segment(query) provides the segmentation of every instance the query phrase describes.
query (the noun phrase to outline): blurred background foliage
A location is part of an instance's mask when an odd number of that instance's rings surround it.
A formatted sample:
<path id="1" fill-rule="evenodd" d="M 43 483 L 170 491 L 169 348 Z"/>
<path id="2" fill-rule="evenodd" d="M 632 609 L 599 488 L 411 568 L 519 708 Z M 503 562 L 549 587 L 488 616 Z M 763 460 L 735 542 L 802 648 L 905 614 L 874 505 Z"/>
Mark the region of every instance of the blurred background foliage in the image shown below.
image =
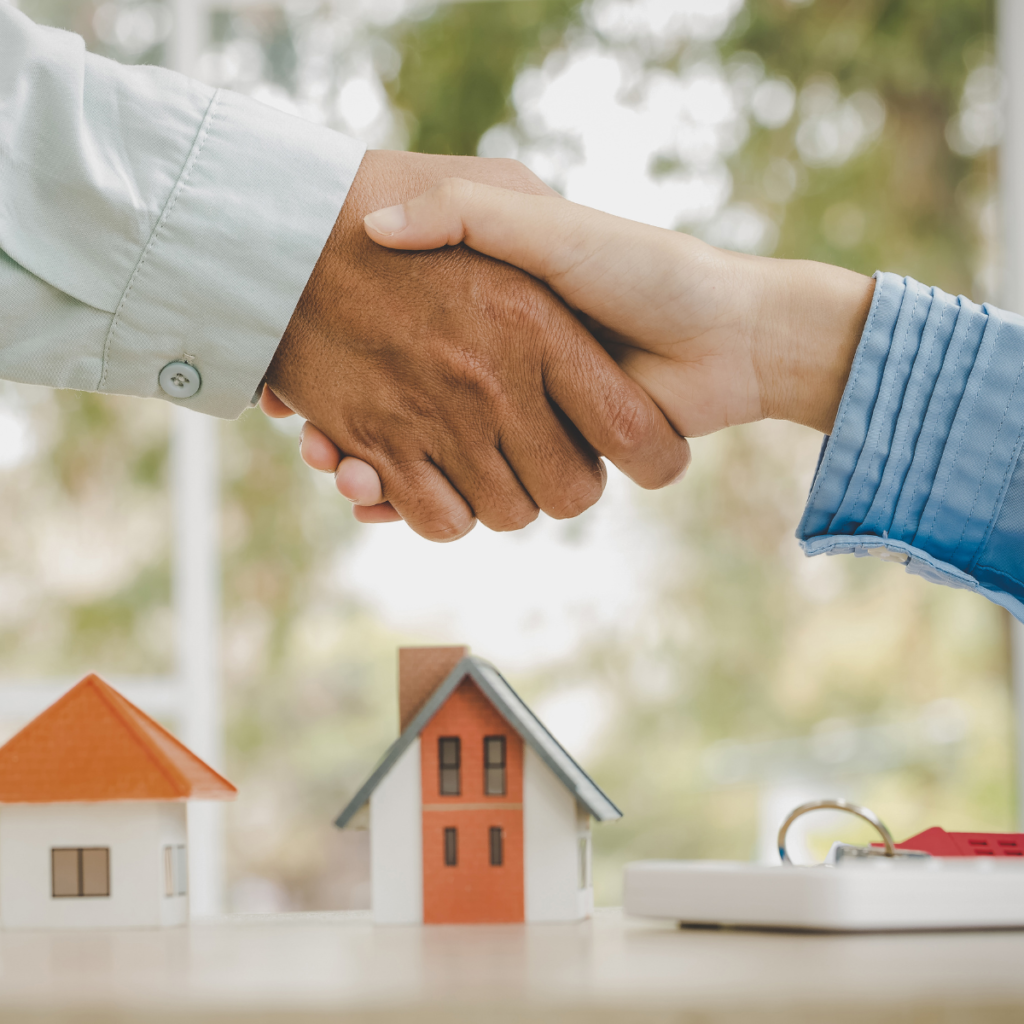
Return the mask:
<path id="1" fill-rule="evenodd" d="M 925 8 L 912 2 L 872 1 L 858 4 L 818 3 L 797 7 L 787 2 L 750 4 L 729 38 L 725 50 L 749 49 L 763 58 L 767 72 L 800 84 L 804 117 L 791 123 L 790 130 L 763 129 L 745 146 L 742 162 L 735 165 L 739 193 L 784 209 L 776 255 L 840 263 L 869 274 L 878 267 L 907 273 L 951 291 L 974 292 L 976 298 L 993 298 L 989 246 L 994 165 L 996 80 L 994 66 L 992 4 L 943 0 Z M 877 96 L 883 105 L 886 127 L 865 154 L 840 162 L 841 152 L 812 108 L 836 104 L 835 87 L 840 96 Z M 788 161 L 798 172 L 792 196 L 784 201 L 785 185 L 779 181 L 778 160 Z"/>
<path id="2" fill-rule="evenodd" d="M 494 659 L 626 812 L 623 822 L 596 830 L 595 867 L 599 903 L 617 900 L 621 863 L 638 856 L 759 857 L 788 806 L 813 795 L 844 794 L 872 805 L 900 837 L 930 825 L 1000 829 L 1013 825 L 1006 618 L 999 609 L 965 593 L 936 587 L 873 559 L 803 559 L 793 538 L 821 438 L 786 423 L 756 424 L 694 442 L 694 466 L 686 481 L 658 494 L 640 493 L 617 479 L 614 522 L 598 506 L 575 523 L 530 527 L 515 550 L 525 559 L 541 532 L 595 564 L 632 536 L 647 544 L 632 573 L 642 585 L 629 616 L 576 627 L 560 649 L 532 647 L 529 634 L 507 640 L 523 653 L 507 666 L 453 615 L 423 622 L 390 612 L 378 593 L 413 592 L 425 607 L 461 581 L 443 570 L 421 587 L 391 526 L 368 541 L 326 481 L 301 467 L 295 448 L 298 425 L 250 414 L 222 426 L 225 674 L 229 717 L 229 773 L 243 793 L 230 815 L 230 865 L 236 909 L 326 908 L 366 903 L 366 837 L 337 833 L 329 823 L 395 733 L 394 648 L 398 642 L 467 642 Z M 991 0 L 812 0 L 504 0 L 426 5 L 407 0 L 306 1 L 214 11 L 198 76 L 380 144 L 435 152 L 517 156 L 571 198 L 691 232 L 731 248 L 897 271 L 981 301 L 994 297 L 994 159 L 999 127 Z M 0 667 L 4 675 L 158 672 L 171 668 L 166 461 L 169 412 L 158 403 L 3 386 L 0 396 Z M 159 62 L 171 15 L 158 1 L 21 0 L 32 17 L 81 32 L 93 49 L 121 60 Z M 530 582 L 504 599 L 528 605 L 543 590 L 555 605 L 572 580 L 538 560 Z M 805 837 L 811 850 L 833 837 L 856 838 L 857 830 L 827 822 Z M 486 599 L 501 570 L 481 560 L 470 578 Z M 345 561 L 368 544 L 379 560 Z"/>

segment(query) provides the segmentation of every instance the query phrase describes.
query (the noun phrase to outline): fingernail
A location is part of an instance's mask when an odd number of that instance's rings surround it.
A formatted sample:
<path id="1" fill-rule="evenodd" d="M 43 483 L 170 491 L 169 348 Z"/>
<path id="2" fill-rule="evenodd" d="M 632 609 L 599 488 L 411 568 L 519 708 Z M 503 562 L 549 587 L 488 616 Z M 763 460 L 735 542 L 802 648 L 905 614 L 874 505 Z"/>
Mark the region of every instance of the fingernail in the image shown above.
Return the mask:
<path id="1" fill-rule="evenodd" d="M 364 218 L 364 223 L 376 232 L 386 234 L 394 234 L 404 229 L 408 225 L 404 205 L 396 205 L 373 212 Z"/>

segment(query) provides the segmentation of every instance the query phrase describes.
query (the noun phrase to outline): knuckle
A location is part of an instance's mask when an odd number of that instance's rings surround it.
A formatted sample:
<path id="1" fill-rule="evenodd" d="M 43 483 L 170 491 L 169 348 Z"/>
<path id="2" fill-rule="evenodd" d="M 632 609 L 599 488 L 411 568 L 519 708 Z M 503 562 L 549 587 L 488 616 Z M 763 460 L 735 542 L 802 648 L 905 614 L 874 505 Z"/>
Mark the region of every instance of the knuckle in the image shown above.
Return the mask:
<path id="1" fill-rule="evenodd" d="M 471 186 L 466 180 L 456 177 L 445 177 L 435 187 L 435 191 L 444 206 L 451 208 L 457 206 L 468 196 Z"/>
<path id="2" fill-rule="evenodd" d="M 472 397 L 475 402 L 481 402 L 487 406 L 496 407 L 503 401 L 505 393 L 500 369 L 487 352 L 473 349 L 463 349 L 453 360 L 449 368 L 449 383 L 458 390 Z"/>
<path id="3" fill-rule="evenodd" d="M 650 407 L 635 394 L 624 388 L 619 388 L 607 397 L 606 442 L 611 449 L 604 453 L 610 456 L 620 457 L 633 455 L 648 444 L 651 440 L 654 423 Z"/>
<path id="4" fill-rule="evenodd" d="M 458 199 L 464 198 L 472 193 L 475 184 L 465 178 L 457 177 L 447 177 L 441 182 L 441 186 L 445 189 L 450 197 Z"/>
<path id="5" fill-rule="evenodd" d="M 576 517 L 594 505 L 599 499 L 603 491 L 603 481 L 597 476 L 577 482 L 551 502 L 544 507 L 546 514 L 555 519 L 567 519 Z"/>
<path id="6" fill-rule="evenodd" d="M 496 299 L 496 314 L 510 325 L 517 334 L 533 339 L 548 335 L 552 317 L 552 302 L 549 294 L 536 282 L 517 272 L 515 278 L 507 282 Z"/>
<path id="7" fill-rule="evenodd" d="M 475 523 L 472 513 L 457 494 L 440 484 L 436 470 L 424 459 L 417 457 L 396 459 L 383 466 L 380 471 L 384 494 L 413 530 L 425 539 L 442 543 L 457 540 L 469 532 Z"/>
<path id="8" fill-rule="evenodd" d="M 487 334 L 502 336 L 506 341 L 522 342 L 524 338 L 535 341 L 552 333 L 553 312 L 559 308 L 551 293 L 537 281 L 515 267 L 497 262 L 491 262 L 466 279 L 468 301 L 475 310 L 481 324 L 486 325 Z"/>

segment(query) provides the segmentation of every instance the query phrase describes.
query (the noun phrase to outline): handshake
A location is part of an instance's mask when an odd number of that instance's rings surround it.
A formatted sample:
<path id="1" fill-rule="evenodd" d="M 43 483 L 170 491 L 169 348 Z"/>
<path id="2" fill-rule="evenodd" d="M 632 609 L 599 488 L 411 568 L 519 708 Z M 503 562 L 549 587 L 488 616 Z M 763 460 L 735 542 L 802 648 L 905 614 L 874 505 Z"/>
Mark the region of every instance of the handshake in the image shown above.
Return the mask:
<path id="1" fill-rule="evenodd" d="M 688 437 L 763 418 L 787 419 L 830 433 L 875 288 L 871 278 L 821 263 L 767 259 L 718 250 L 690 236 L 621 219 L 567 202 L 515 161 L 369 151 L 268 371 L 260 406 L 269 416 L 304 415 L 301 454 L 310 467 L 331 472 L 362 523 L 403 519 L 422 536 L 442 542 L 463 536 L 479 520 L 493 530 L 521 529 L 542 510 L 556 519 L 577 515 L 598 500 L 604 485 L 603 456 L 643 487 L 661 487 L 680 477 L 689 463 Z"/>

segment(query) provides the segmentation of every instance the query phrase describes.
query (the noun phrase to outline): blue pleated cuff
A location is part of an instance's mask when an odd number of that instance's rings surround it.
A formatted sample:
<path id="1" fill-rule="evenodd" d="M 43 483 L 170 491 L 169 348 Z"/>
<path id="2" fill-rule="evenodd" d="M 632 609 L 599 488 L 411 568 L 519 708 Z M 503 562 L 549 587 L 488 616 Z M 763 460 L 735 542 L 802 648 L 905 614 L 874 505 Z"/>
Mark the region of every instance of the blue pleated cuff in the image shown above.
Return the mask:
<path id="1" fill-rule="evenodd" d="M 797 536 L 807 555 L 849 553 L 901 562 L 909 571 L 950 586 L 977 590 L 1024 619 L 1024 472 L 1016 473 L 1024 432 L 1024 319 L 988 305 L 982 306 L 892 274 L 878 273 L 872 304 L 831 437 L 827 438 Z"/>

